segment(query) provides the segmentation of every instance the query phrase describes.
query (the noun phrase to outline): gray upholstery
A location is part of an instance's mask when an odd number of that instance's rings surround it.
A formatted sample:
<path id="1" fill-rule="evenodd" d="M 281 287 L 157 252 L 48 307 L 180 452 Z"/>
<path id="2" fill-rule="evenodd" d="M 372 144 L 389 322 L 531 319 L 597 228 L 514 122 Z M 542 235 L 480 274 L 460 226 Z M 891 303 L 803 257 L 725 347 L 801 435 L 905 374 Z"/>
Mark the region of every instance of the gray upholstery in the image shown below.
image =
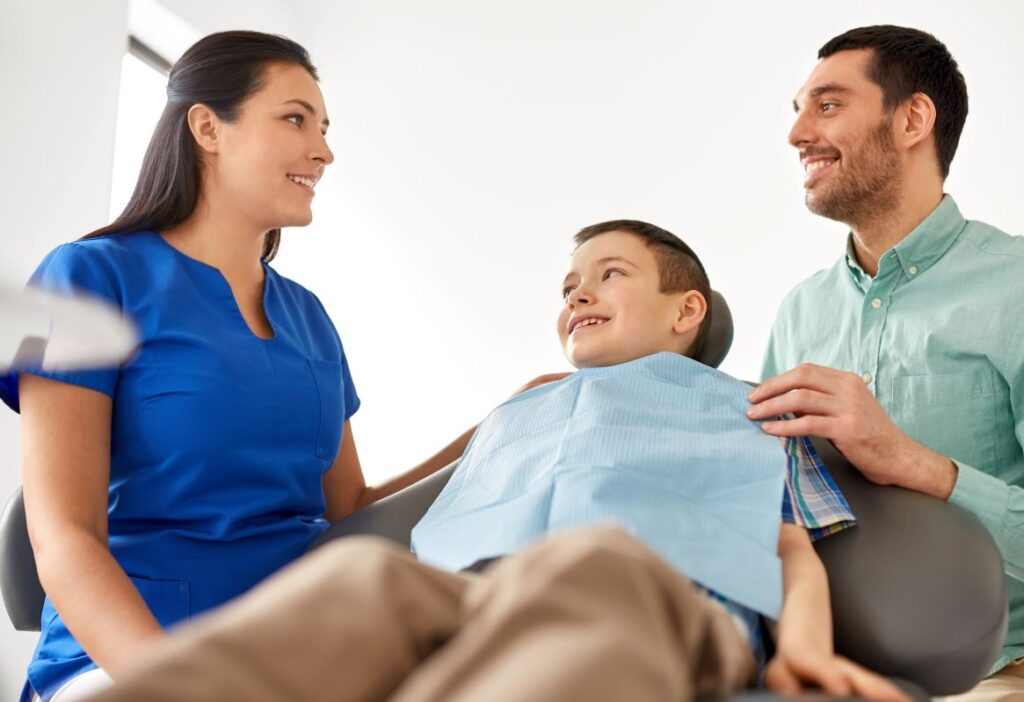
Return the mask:
<path id="1" fill-rule="evenodd" d="M 19 487 L 6 504 L 0 519 L 0 586 L 8 615 L 15 629 L 22 631 L 39 631 L 40 619 L 44 598 L 44 593 L 37 577 L 34 555 L 29 541 L 21 488 Z"/>
<path id="2" fill-rule="evenodd" d="M 948 503 L 897 488 L 869 484 L 827 441 L 814 441 L 860 521 L 857 527 L 816 542 L 817 551 L 828 571 L 834 613 L 836 651 L 894 678 L 905 679 L 935 695 L 953 694 L 967 689 L 985 674 L 997 657 L 1007 626 L 1007 602 L 1002 560 L 989 534 L 973 516 Z M 331 526 L 314 545 L 314 549 L 336 538 L 369 534 L 382 536 L 408 547 L 411 529 L 447 483 L 456 463 L 438 473 Z"/>
<path id="3" fill-rule="evenodd" d="M 817 550 L 828 570 L 833 603 L 837 651 L 895 678 L 911 681 L 902 685 L 918 700 L 928 699 L 921 688 L 933 694 L 952 694 L 968 688 L 985 673 L 995 659 L 1005 635 L 1007 608 L 1002 561 L 990 536 L 975 518 L 955 506 L 914 493 L 870 484 L 825 441 L 814 440 L 860 521 L 858 527 L 817 542 Z M 0 520 L 0 583 L 10 619 L 18 630 L 38 630 L 43 598 L 25 525 L 20 489 L 9 501 Z M 434 475 L 331 526 L 312 548 L 336 538 L 355 535 L 379 535 L 408 547 L 411 529 L 444 487 L 455 467 L 454 463 Z M 712 326 L 707 345 L 699 360 L 716 367 L 724 358 L 732 341 L 732 322 L 728 307 L 719 294 L 714 292 Z M 733 697 L 731 702 L 770 702 L 785 699 L 768 693 L 753 692 Z M 812 694 L 801 700 L 828 702 L 836 698 Z"/>
<path id="4" fill-rule="evenodd" d="M 974 516 L 952 504 L 911 491 L 869 483 L 828 441 L 813 439 L 816 446 L 858 518 L 858 526 L 816 542 L 816 550 L 827 568 L 834 613 L 836 650 L 880 672 L 916 682 L 936 696 L 962 692 L 985 674 L 998 657 L 1008 623 L 1007 592 L 1002 558 L 988 532 Z"/>
<path id="5" fill-rule="evenodd" d="M 717 368 L 725 358 L 730 349 L 733 340 L 734 328 L 731 312 L 723 296 L 718 292 L 713 290 L 710 303 L 711 321 L 704 348 L 696 359 L 711 367 Z"/>

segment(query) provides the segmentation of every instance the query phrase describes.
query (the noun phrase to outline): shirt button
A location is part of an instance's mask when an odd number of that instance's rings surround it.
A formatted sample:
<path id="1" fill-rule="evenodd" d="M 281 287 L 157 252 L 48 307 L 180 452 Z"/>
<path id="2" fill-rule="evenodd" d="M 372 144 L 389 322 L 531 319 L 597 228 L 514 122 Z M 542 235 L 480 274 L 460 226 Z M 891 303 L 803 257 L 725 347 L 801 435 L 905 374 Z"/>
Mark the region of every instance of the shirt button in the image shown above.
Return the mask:
<path id="1" fill-rule="evenodd" d="M 910 266 L 908 270 L 909 274 L 912 276 L 916 275 L 918 272 L 918 268 L 915 266 Z"/>
<path id="2" fill-rule="evenodd" d="M 880 308 L 882 304 L 882 300 L 878 298 L 876 298 L 871 301 L 871 305 L 874 309 L 878 309 Z"/>
<path id="3" fill-rule="evenodd" d="M 864 383 L 866 384 L 870 384 L 872 380 L 872 374 L 868 372 L 866 372 L 861 376 Z"/>

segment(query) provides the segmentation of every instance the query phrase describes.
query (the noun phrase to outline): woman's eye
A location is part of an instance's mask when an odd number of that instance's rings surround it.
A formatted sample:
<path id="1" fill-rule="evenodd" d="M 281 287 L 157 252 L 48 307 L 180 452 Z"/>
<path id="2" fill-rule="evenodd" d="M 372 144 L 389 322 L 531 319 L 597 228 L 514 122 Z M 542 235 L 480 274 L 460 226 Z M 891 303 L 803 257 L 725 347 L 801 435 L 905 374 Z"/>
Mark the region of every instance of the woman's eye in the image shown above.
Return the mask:
<path id="1" fill-rule="evenodd" d="M 285 117 L 286 120 L 290 121 L 297 126 L 301 126 L 304 120 L 303 116 L 299 114 L 293 114 Z"/>

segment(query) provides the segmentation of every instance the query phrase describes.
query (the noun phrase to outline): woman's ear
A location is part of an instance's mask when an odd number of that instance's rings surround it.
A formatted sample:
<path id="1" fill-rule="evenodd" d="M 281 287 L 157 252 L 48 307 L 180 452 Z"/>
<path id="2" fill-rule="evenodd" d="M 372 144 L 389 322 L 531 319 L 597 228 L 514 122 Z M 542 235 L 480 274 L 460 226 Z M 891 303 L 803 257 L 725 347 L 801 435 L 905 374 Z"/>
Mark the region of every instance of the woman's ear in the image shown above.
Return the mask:
<path id="1" fill-rule="evenodd" d="M 705 317 L 708 309 L 707 302 L 702 294 L 696 290 L 689 290 L 682 294 L 679 299 L 677 318 L 673 327 L 676 333 L 683 334 L 697 329 Z"/>
<path id="2" fill-rule="evenodd" d="M 190 130 L 199 148 L 204 152 L 212 154 L 217 152 L 219 147 L 220 127 L 220 121 L 214 111 L 205 105 L 200 103 L 192 106 L 187 113 L 187 122 Z"/>

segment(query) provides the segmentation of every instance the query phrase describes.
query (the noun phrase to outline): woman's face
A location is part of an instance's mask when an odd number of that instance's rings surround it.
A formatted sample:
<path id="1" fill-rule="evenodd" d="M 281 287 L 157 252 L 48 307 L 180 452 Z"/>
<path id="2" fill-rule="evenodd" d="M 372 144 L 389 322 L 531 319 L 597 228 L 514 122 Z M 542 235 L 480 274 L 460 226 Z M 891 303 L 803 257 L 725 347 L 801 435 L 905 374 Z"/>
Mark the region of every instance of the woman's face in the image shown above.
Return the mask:
<path id="1" fill-rule="evenodd" d="M 274 63 L 264 67 L 263 86 L 243 103 L 237 118 L 233 123 L 217 122 L 217 148 L 207 164 L 205 190 L 208 199 L 229 207 L 263 231 L 286 226 L 303 226 L 311 223 L 314 188 L 333 156 L 325 141 L 328 121 L 322 95 L 315 80 L 303 67 L 294 64 Z"/>

